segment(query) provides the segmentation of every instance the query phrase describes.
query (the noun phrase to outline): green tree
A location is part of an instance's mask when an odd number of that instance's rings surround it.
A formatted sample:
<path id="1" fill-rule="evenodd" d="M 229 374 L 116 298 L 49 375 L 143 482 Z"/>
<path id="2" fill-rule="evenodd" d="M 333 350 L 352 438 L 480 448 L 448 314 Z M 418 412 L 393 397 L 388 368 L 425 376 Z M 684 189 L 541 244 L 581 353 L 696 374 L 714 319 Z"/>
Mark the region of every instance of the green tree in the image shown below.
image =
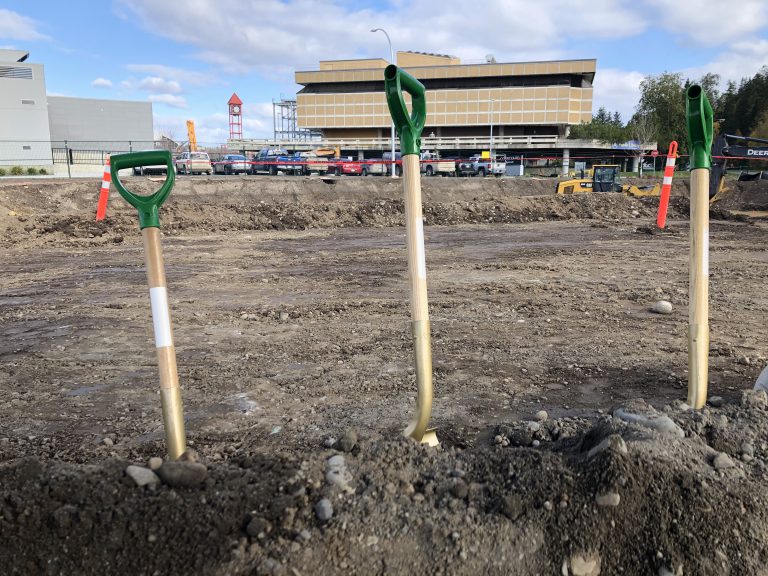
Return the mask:
<path id="1" fill-rule="evenodd" d="M 619 143 L 624 142 L 630 139 L 629 134 L 626 128 L 622 123 L 620 114 L 617 112 L 610 113 L 605 107 L 600 107 L 590 122 L 577 125 L 571 127 L 568 137 L 572 139 L 592 139 L 607 143 Z"/>
<path id="2" fill-rule="evenodd" d="M 646 117 L 655 129 L 655 136 L 659 149 L 665 150 L 673 139 L 678 141 L 682 148 L 686 137 L 685 112 L 685 95 L 682 76 L 677 73 L 670 73 L 666 72 L 657 76 L 648 76 L 640 84 L 640 99 L 636 108 L 635 117 Z"/>

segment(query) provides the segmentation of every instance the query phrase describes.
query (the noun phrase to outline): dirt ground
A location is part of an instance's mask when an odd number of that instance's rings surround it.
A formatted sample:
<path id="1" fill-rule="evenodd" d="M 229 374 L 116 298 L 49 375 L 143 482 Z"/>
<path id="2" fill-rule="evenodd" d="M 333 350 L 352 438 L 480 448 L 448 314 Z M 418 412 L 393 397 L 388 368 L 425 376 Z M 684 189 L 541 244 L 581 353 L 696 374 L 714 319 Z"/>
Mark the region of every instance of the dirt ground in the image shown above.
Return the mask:
<path id="1" fill-rule="evenodd" d="M 611 193 L 556 198 L 553 180 L 424 179 L 424 205 L 435 389 L 433 416 L 441 448 L 423 447 L 401 437 L 415 406 L 401 182 L 372 178 L 181 178 L 161 214 L 165 261 L 189 443 L 206 467 L 192 488 L 168 480 L 139 487 L 125 469 L 165 454 L 149 302 L 136 214 L 113 192 L 106 221 L 93 221 L 99 181 L 0 182 L 0 242 L 4 263 L 0 299 L 0 574 L 641 574 L 768 574 L 768 396 L 750 390 L 767 361 L 768 222 L 729 212 L 767 209 L 765 183 L 739 183 L 727 204 L 711 210 L 710 405 L 700 412 L 685 407 L 687 380 L 688 231 L 686 183 L 676 183 L 667 230 L 653 230 L 658 199 L 634 199 Z M 673 303 L 669 316 L 650 312 L 658 299 Z M 129 178 L 131 188 L 150 190 L 157 182 Z"/>

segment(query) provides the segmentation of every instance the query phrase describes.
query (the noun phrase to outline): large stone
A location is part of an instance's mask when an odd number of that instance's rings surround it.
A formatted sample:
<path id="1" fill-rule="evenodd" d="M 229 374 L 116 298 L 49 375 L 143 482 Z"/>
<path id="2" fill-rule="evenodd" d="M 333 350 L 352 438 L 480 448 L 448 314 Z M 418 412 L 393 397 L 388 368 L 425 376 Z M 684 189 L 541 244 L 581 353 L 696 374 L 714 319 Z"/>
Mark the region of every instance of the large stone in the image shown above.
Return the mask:
<path id="1" fill-rule="evenodd" d="M 712 464 L 716 470 L 723 470 L 735 467 L 735 464 L 728 454 L 723 452 L 719 452 L 714 458 Z"/>
<path id="2" fill-rule="evenodd" d="M 176 462 L 164 462 L 161 467 L 156 472 L 164 484 L 176 488 L 192 488 L 200 485 L 207 479 L 207 469 L 204 464 L 196 462 Z"/>
<path id="3" fill-rule="evenodd" d="M 345 452 L 351 452 L 354 448 L 358 441 L 358 437 L 356 432 L 352 429 L 348 429 L 344 431 L 341 437 L 337 442 L 335 446 L 336 449 L 341 450 Z"/>
<path id="4" fill-rule="evenodd" d="M 595 499 L 596 503 L 600 506 L 607 506 L 614 507 L 619 505 L 620 501 L 620 495 L 616 492 L 611 491 L 598 494 Z"/>
<path id="5" fill-rule="evenodd" d="M 599 556 L 595 554 L 582 554 L 576 553 L 571 556 L 570 563 L 571 572 L 575 576 L 599 576 L 601 568 L 601 560 Z"/>
<path id="6" fill-rule="evenodd" d="M 125 470 L 126 475 L 130 477 L 134 481 L 136 485 L 141 487 L 160 483 L 160 478 L 151 470 L 142 466 L 130 465 Z"/>
<path id="7" fill-rule="evenodd" d="M 627 446 L 623 438 L 617 434 L 611 434 L 588 452 L 588 458 L 591 458 L 600 453 L 609 450 L 615 454 L 622 455 L 626 455 L 628 452 Z"/>
<path id="8" fill-rule="evenodd" d="M 320 521 L 325 522 L 329 521 L 332 517 L 334 512 L 333 507 L 329 499 L 324 498 L 317 502 L 315 506 L 315 513 L 317 517 Z"/>
<path id="9" fill-rule="evenodd" d="M 629 412 L 622 408 L 618 408 L 613 412 L 613 416 L 628 423 L 635 424 L 662 434 L 668 434 L 683 438 L 685 437 L 685 433 L 672 419 L 665 415 L 657 414 L 640 414 Z"/>
<path id="10" fill-rule="evenodd" d="M 754 390 L 763 390 L 768 392 L 768 365 L 762 371 L 757 380 L 754 386 Z"/>
<path id="11" fill-rule="evenodd" d="M 673 309 L 672 305 L 669 301 L 663 300 L 655 302 L 651 309 L 652 312 L 659 314 L 667 315 L 672 313 Z"/>
<path id="12" fill-rule="evenodd" d="M 330 485 L 335 486 L 347 493 L 354 493 L 354 489 L 350 484 L 353 478 L 346 466 L 344 455 L 338 454 L 329 458 L 326 462 L 326 480 Z"/>

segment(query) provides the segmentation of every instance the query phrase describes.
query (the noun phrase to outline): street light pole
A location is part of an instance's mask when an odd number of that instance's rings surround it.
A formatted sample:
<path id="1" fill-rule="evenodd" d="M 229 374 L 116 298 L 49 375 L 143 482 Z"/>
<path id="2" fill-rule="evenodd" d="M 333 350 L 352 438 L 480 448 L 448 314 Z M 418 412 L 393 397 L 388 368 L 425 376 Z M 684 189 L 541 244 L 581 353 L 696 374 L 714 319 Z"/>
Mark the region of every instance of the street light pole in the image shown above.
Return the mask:
<path id="1" fill-rule="evenodd" d="M 493 174 L 494 157 L 493 148 L 493 108 L 495 100 L 491 98 L 490 103 L 490 147 L 489 145 L 490 161 L 489 168 L 492 176 Z"/>
<path id="2" fill-rule="evenodd" d="M 395 135 L 395 125 L 393 119 L 391 126 L 391 152 L 392 156 L 391 158 L 392 162 L 391 167 L 391 177 L 396 178 L 396 158 Z M 390 64 L 396 64 L 390 38 L 386 30 L 379 28 L 375 28 L 370 31 L 374 33 L 380 31 L 384 33 L 388 41 L 390 53 Z"/>

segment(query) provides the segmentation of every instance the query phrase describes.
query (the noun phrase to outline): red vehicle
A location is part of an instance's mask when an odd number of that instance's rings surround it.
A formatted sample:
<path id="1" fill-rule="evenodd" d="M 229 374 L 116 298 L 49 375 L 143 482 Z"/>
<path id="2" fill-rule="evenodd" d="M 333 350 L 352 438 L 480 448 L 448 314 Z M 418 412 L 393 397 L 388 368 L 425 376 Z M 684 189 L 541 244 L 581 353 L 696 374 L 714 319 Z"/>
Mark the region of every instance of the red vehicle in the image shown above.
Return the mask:
<path id="1" fill-rule="evenodd" d="M 328 165 L 328 174 L 332 173 L 338 175 L 346 174 L 347 175 L 362 175 L 362 168 L 360 163 L 351 161 L 337 160 L 331 160 Z"/>

